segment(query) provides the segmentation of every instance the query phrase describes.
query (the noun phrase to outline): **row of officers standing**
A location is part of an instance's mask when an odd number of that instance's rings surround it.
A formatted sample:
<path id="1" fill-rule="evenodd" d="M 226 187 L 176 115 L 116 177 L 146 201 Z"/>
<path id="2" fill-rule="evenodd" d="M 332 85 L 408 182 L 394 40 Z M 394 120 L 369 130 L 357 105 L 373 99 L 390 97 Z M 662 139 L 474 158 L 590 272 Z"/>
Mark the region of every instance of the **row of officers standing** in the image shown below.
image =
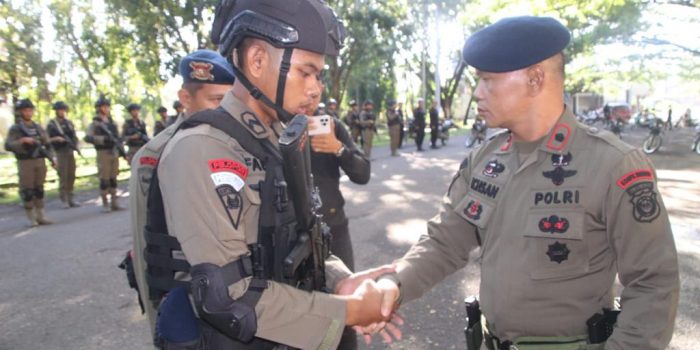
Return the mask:
<path id="1" fill-rule="evenodd" d="M 345 114 L 343 121 L 350 128 L 353 141 L 362 145 L 362 149 L 366 155 L 370 157 L 374 135 L 377 131 L 377 117 L 374 111 L 374 102 L 369 98 L 363 102 L 361 110 L 356 100 L 350 100 L 350 110 Z M 413 111 L 413 118 L 409 123 L 410 134 L 415 138 L 416 147 L 419 152 L 423 151 L 426 123 L 426 116 L 429 116 L 431 135 L 430 141 L 432 150 L 438 148 L 437 142 L 439 133 L 439 113 L 436 102 L 432 102 L 431 108 L 426 112 L 424 99 L 419 98 L 416 107 Z M 402 103 L 392 99 L 387 101 L 386 119 L 390 140 L 391 156 L 398 156 L 398 149 L 403 146 L 405 135 L 405 121 Z M 336 100 L 330 99 L 326 113 L 334 117 L 338 117 Z"/>
<path id="2" fill-rule="evenodd" d="M 47 172 L 46 159 L 55 169 L 59 179 L 59 197 L 67 209 L 80 206 L 74 197 L 74 187 L 76 176 L 76 164 L 75 153 L 82 157 L 79 146 L 79 141 L 74 124 L 67 116 L 70 107 L 63 101 L 56 101 L 52 106 L 56 117 L 49 121 L 45 128 L 33 120 L 35 107 L 31 99 L 21 99 L 15 106 L 17 118 L 16 123 L 10 128 L 5 144 L 5 149 L 16 156 L 18 169 L 19 192 L 30 226 L 51 224 L 44 212 L 45 183 Z M 118 204 L 117 187 L 117 178 L 119 171 L 119 158 L 130 159 L 149 139 L 145 123 L 140 117 L 141 105 L 131 104 L 126 107 L 131 117 L 123 124 L 121 134 L 110 113 L 111 101 L 102 95 L 95 103 L 96 114 L 86 131 L 84 141 L 93 144 L 97 154 L 96 159 L 103 212 L 122 209 Z M 161 107 L 157 110 L 160 118 L 155 125 L 155 135 L 170 125 L 184 111 L 180 102 L 175 102 L 176 115 L 168 117 L 166 108 Z M 128 150 L 124 150 L 124 143 L 128 146 Z"/>

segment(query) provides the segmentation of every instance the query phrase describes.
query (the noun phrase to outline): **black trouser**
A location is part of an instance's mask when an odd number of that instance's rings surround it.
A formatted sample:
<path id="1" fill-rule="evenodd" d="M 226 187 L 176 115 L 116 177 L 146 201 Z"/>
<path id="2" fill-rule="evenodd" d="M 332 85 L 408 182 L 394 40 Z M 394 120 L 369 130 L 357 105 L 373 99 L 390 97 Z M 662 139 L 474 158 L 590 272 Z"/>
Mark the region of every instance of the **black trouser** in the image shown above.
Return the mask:
<path id="1" fill-rule="evenodd" d="M 425 124 L 417 124 L 416 127 L 416 137 L 415 139 L 418 150 L 422 149 L 422 146 L 425 134 Z"/>
<path id="2" fill-rule="evenodd" d="M 348 223 L 346 219 L 345 222 L 341 224 L 330 226 L 331 234 L 332 232 L 331 251 L 334 255 L 341 259 L 350 270 L 354 272 L 354 258 L 352 244 L 349 232 Z M 358 345 L 356 332 L 350 327 L 346 327 L 341 338 L 338 348 L 340 350 L 353 350 L 357 349 Z"/>
<path id="3" fill-rule="evenodd" d="M 436 143 L 438 138 L 438 125 L 431 124 L 431 145 L 432 147 L 436 147 Z"/>

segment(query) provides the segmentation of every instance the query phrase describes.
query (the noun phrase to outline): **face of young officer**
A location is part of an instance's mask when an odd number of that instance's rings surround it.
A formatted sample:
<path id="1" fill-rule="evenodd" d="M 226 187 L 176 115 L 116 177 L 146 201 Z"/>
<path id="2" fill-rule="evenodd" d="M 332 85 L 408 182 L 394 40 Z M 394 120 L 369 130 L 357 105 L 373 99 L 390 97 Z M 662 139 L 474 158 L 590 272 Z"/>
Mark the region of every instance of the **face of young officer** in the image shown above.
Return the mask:
<path id="1" fill-rule="evenodd" d="M 478 114 L 484 118 L 488 127 L 493 128 L 497 127 L 504 128 L 511 128 L 513 124 L 522 115 L 528 106 L 529 92 L 527 85 L 527 76 L 524 69 L 516 71 L 501 73 L 494 73 L 477 71 L 479 82 L 475 91 L 474 95 L 478 102 Z"/>
<path id="2" fill-rule="evenodd" d="M 323 55 L 300 49 L 294 49 L 290 61 L 290 68 L 286 79 L 284 95 L 283 109 L 292 114 L 313 115 L 318 104 L 322 88 L 321 74 L 325 63 Z M 253 77 L 252 81 L 272 100 L 276 99 L 277 84 L 279 77 L 279 71 L 283 50 L 265 43 L 256 48 L 256 45 L 252 45 L 247 55 L 250 72 L 252 72 Z M 276 119 L 278 115 L 272 109 L 264 107 L 268 114 Z"/>
<path id="3" fill-rule="evenodd" d="M 231 88 L 231 85 L 219 84 L 202 84 L 200 88 L 192 95 L 185 89 L 180 90 L 180 101 L 186 109 L 188 114 L 191 115 L 197 112 L 208 109 L 214 109 L 218 108 L 222 100 L 226 94 Z"/>
<path id="4" fill-rule="evenodd" d="M 27 122 L 31 121 L 34 113 L 34 108 L 24 108 L 18 111 L 23 121 Z"/>
<path id="5" fill-rule="evenodd" d="M 130 114 L 133 119 L 138 119 L 140 114 L 140 110 L 136 109 L 130 111 Z"/>
<path id="6" fill-rule="evenodd" d="M 102 105 L 98 107 L 98 111 L 100 115 L 108 115 L 110 110 L 110 106 L 108 105 Z"/>
<path id="7" fill-rule="evenodd" d="M 64 109 L 59 109 L 55 111 L 57 117 L 62 119 L 66 117 L 66 110 Z"/>

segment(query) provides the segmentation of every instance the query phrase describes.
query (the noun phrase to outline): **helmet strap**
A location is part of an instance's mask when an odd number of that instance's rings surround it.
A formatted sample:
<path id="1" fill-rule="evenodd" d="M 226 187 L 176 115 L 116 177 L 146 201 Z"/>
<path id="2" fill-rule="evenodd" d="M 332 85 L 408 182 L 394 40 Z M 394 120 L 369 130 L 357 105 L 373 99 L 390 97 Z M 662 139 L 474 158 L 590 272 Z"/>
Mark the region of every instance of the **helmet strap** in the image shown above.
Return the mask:
<path id="1" fill-rule="evenodd" d="M 278 118 L 281 121 L 285 123 L 289 122 L 294 116 L 283 109 L 284 93 L 287 75 L 291 66 L 291 56 L 294 48 L 285 48 L 285 49 L 280 67 L 280 74 L 278 79 L 278 83 L 276 95 L 276 103 L 271 100 L 240 71 L 236 65 L 232 64 L 232 68 L 237 80 L 247 89 L 252 97 L 260 101 L 277 112 Z"/>

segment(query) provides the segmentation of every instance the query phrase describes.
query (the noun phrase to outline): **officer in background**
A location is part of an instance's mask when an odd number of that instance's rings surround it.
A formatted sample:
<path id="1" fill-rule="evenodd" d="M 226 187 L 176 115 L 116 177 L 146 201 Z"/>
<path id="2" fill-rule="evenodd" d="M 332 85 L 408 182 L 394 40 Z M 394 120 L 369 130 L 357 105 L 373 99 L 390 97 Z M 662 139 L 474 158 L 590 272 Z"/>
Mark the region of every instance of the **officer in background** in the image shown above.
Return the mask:
<path id="1" fill-rule="evenodd" d="M 18 166 L 19 191 L 30 226 L 45 225 L 53 223 L 46 219 L 44 213 L 44 186 L 47 170 L 44 158 L 52 160 L 53 155 L 51 151 L 47 135 L 43 128 L 32 120 L 35 107 L 30 99 L 20 99 L 14 108 L 20 119 L 9 130 L 5 145 L 6 150 L 14 153 Z"/>
<path id="2" fill-rule="evenodd" d="M 147 196 L 151 181 L 151 177 L 165 144 L 172 136 L 180 124 L 189 116 L 202 110 L 217 108 L 226 93 L 230 90 L 234 80 L 234 75 L 230 65 L 219 53 L 211 50 L 198 50 L 184 57 L 179 63 L 179 73 L 184 81 L 178 93 L 179 100 L 183 107 L 183 117 L 177 120 L 163 131 L 154 137 L 134 155 L 131 165 L 132 172 L 129 183 L 129 206 L 133 239 L 133 258 L 134 270 L 140 299 L 149 322 L 151 333 L 155 337 L 156 310 L 160 301 L 151 302 L 146 277 L 146 263 L 144 259 L 144 250 L 146 246 L 144 228 L 146 224 Z M 194 67 L 207 67 L 206 72 L 196 73 Z"/>
<path id="3" fill-rule="evenodd" d="M 126 120 L 122 129 L 122 137 L 125 141 L 128 147 L 127 158 L 127 162 L 130 162 L 133 156 L 145 143 L 149 141 L 145 122 L 140 117 L 141 105 L 134 103 L 127 105 L 127 109 L 131 117 L 131 119 Z"/>
<path id="4" fill-rule="evenodd" d="M 349 104 L 352 109 L 346 113 L 344 120 L 346 124 L 350 129 L 352 141 L 357 144 L 360 142 L 361 128 L 359 124 L 359 119 L 360 113 L 358 108 L 358 104 L 355 100 L 351 100 Z"/>
<path id="5" fill-rule="evenodd" d="M 422 146 L 425 134 L 425 128 L 426 124 L 425 117 L 426 114 L 424 106 L 424 101 L 421 97 L 418 100 L 418 106 L 413 111 L 413 123 L 415 130 L 415 140 L 418 152 L 424 151 L 423 150 Z"/>
<path id="6" fill-rule="evenodd" d="M 155 121 L 154 130 L 154 137 L 164 130 L 166 128 L 168 123 L 167 108 L 161 106 L 157 109 L 157 113 L 160 117 L 160 119 Z"/>
<path id="7" fill-rule="evenodd" d="M 315 135 L 311 137 L 311 168 L 313 175 L 314 183 L 318 188 L 322 203 L 321 212 L 324 222 L 329 225 L 332 236 L 330 251 L 341 260 L 350 270 L 354 272 L 354 256 L 347 218 L 344 211 L 345 201 L 339 187 L 340 173 L 341 168 L 353 183 L 363 185 L 368 183 L 371 173 L 370 162 L 367 156 L 363 154 L 352 140 L 348 132 L 339 119 L 334 118 L 331 123 L 331 133 Z M 338 349 L 345 350 L 357 349 L 357 341 L 355 333 L 352 329 L 347 328 L 344 333 Z"/>
<path id="8" fill-rule="evenodd" d="M 283 131 L 281 121 L 290 121 L 294 114 L 310 115 L 321 92 L 320 75 L 324 66 L 324 55 L 337 55 L 343 42 L 344 29 L 331 9 L 319 0 L 299 0 L 290 8 L 288 0 L 240 0 L 235 2 L 222 1 L 217 8 L 211 35 L 223 56 L 232 61 L 236 78 L 232 91 L 225 96 L 219 109 L 201 112 L 185 121 L 163 150 L 152 183 L 158 181 L 164 210 L 159 218 L 149 213 L 149 222 L 167 220 L 167 237 L 176 237 L 191 269 L 193 302 L 201 319 L 199 339 L 211 349 L 233 349 L 247 347 L 258 349 L 273 348 L 281 344 L 304 349 L 335 349 L 345 325 L 363 325 L 385 319 L 379 312 L 380 298 L 372 280 L 364 280 L 358 292 L 350 296 L 337 296 L 309 290 L 309 284 L 299 290 L 299 276 L 306 276 L 307 263 L 283 272 L 283 261 L 292 251 L 296 224 L 286 191 L 277 142 Z M 325 265 L 328 289 L 334 290 L 339 279 L 349 276 L 350 271 L 332 255 Z M 162 310 L 159 324 L 169 322 Z M 156 192 L 149 194 L 149 209 Z M 191 311 L 187 297 L 184 306 Z M 170 293 L 164 303 L 170 304 Z"/>
<path id="9" fill-rule="evenodd" d="M 94 145 L 97 153 L 97 163 L 100 193 L 102 202 L 102 211 L 106 213 L 115 210 L 119 210 L 122 208 L 118 205 L 117 186 L 117 177 L 119 173 L 119 164 L 120 150 L 122 146 L 117 126 L 110 115 L 111 101 L 102 95 L 95 103 L 96 115 L 86 131 L 85 141 Z M 108 201 L 108 194 L 110 197 Z"/>
<path id="10" fill-rule="evenodd" d="M 336 119 L 339 119 L 338 103 L 337 102 L 334 98 L 330 98 L 327 104 L 326 113 Z"/>
<path id="11" fill-rule="evenodd" d="M 431 134 L 431 149 L 435 149 L 439 148 L 437 144 L 438 137 L 439 131 L 439 113 L 436 101 L 431 101 L 431 107 L 429 111 L 430 124 Z"/>
<path id="12" fill-rule="evenodd" d="M 398 148 L 402 148 L 405 136 L 405 119 L 403 109 L 403 102 L 398 102 L 398 107 L 397 105 L 396 111 L 398 116 L 400 127 L 400 131 L 399 144 Z"/>
<path id="13" fill-rule="evenodd" d="M 368 158 L 371 156 L 372 146 L 374 134 L 376 130 L 375 121 L 376 123 L 376 117 L 373 110 L 374 106 L 373 102 L 370 98 L 363 103 L 363 109 L 360 114 L 358 123 L 361 129 L 362 145 L 363 151 Z"/>
<path id="14" fill-rule="evenodd" d="M 78 150 L 78 140 L 73 123 L 66 117 L 67 112 L 69 108 L 67 104 L 62 101 L 57 101 L 53 105 L 56 117 L 49 122 L 46 129 L 48 134 L 49 140 L 56 154 L 57 164 L 57 173 L 59 177 L 59 198 L 64 203 L 66 208 L 79 207 L 80 205 L 74 201 L 74 196 L 73 192 L 76 170 L 76 162 L 74 152 Z"/>
<path id="15" fill-rule="evenodd" d="M 442 209 L 428 224 L 428 233 L 397 263 L 397 274 L 380 280 L 379 286 L 387 292 L 388 310 L 398 298 L 404 302 L 418 298 L 445 277 L 466 265 L 471 251 L 481 246 L 480 301 L 486 344 L 489 349 L 665 349 L 671 339 L 679 296 L 679 281 L 677 255 L 667 213 L 657 187 L 653 164 L 640 150 L 624 143 L 611 133 L 580 124 L 564 104 L 564 58 L 562 52 L 570 41 L 569 31 L 553 18 L 524 16 L 503 19 L 473 34 L 466 42 L 463 52 L 465 62 L 476 69 L 479 83 L 474 93 L 480 111 L 489 126 L 509 129 L 472 152 L 462 164 L 443 200 Z M 623 287 L 621 298 L 622 312 L 600 324 L 598 315 L 613 315 L 613 290 L 617 274 Z M 613 330 L 606 342 L 606 329 Z"/>
<path id="16" fill-rule="evenodd" d="M 386 113 L 387 121 L 387 125 L 389 130 L 390 142 L 391 156 L 398 156 L 397 149 L 399 148 L 401 131 L 401 116 L 399 115 L 397 105 L 395 100 L 388 100 L 388 108 Z"/>
<path id="17" fill-rule="evenodd" d="M 168 121 L 168 125 L 172 125 L 176 121 L 184 116 L 184 110 L 185 108 L 183 104 L 178 100 L 173 103 L 173 109 L 175 110 L 175 114 L 169 117 Z"/>

